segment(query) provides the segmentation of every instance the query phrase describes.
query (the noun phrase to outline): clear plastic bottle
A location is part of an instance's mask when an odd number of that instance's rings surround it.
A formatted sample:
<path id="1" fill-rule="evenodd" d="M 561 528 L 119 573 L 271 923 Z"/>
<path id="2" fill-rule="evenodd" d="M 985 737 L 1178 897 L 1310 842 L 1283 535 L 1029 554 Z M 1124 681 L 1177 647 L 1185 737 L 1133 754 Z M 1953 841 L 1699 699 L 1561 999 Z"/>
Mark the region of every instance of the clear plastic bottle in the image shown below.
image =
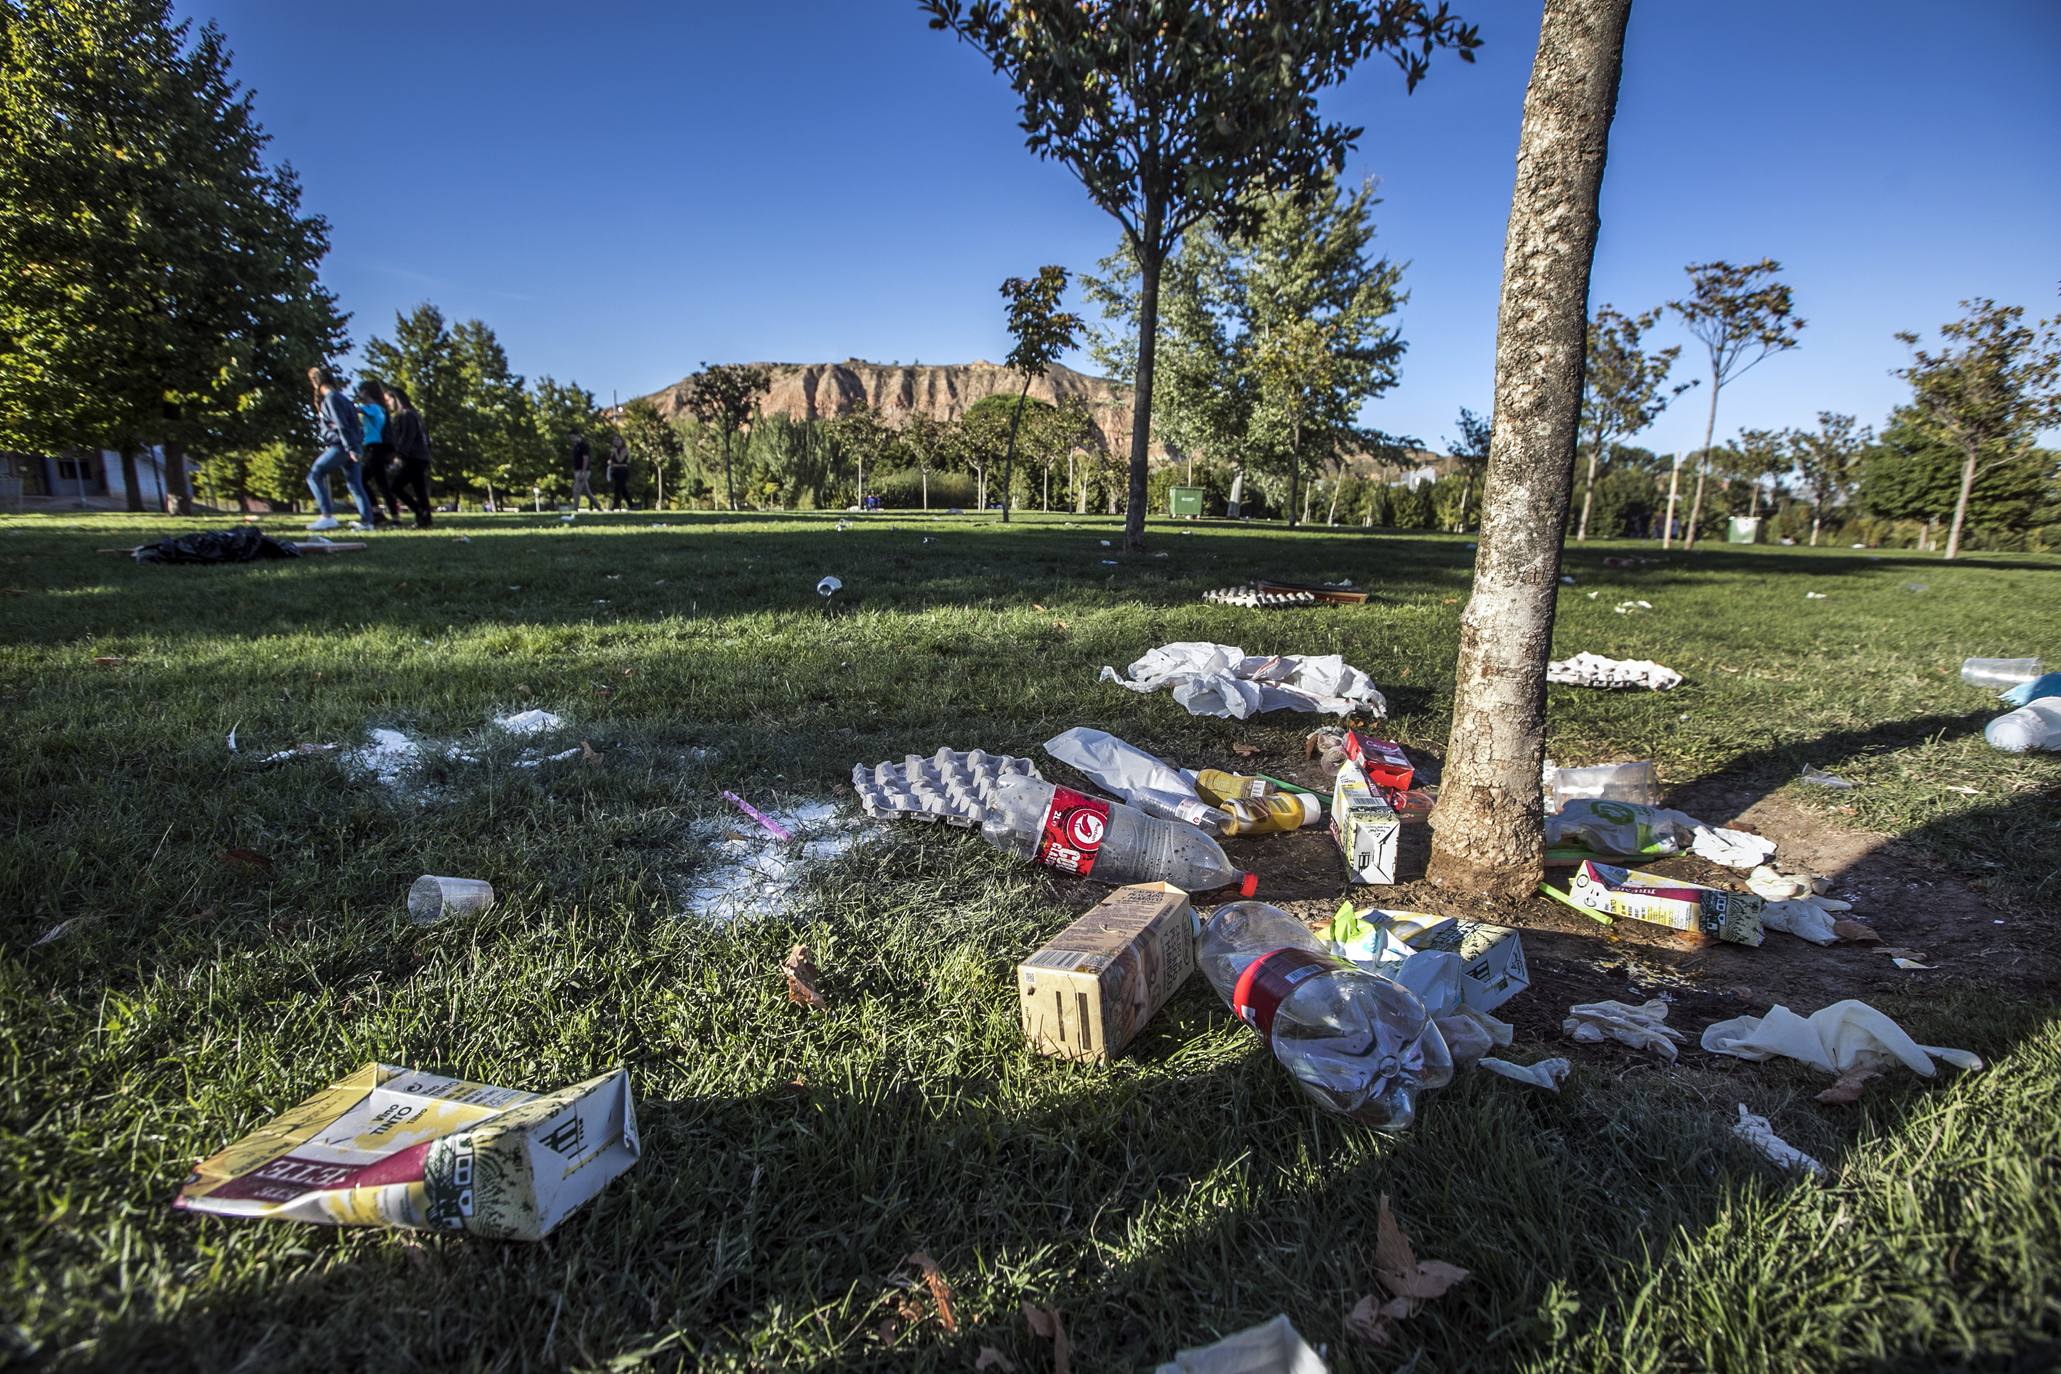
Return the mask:
<path id="1" fill-rule="evenodd" d="M 982 827 L 983 838 L 999 850 L 1069 873 L 1116 885 L 1162 881 L 1192 893 L 1238 885 L 1243 895 L 1252 896 L 1257 879 L 1237 868 L 1211 837 L 1191 824 L 1155 817 L 1126 804 L 1093 797 L 1029 777 L 1007 776 L 995 783 Z"/>
<path id="2" fill-rule="evenodd" d="M 1413 1123 L 1421 1095 L 1451 1081 L 1450 1049 L 1420 1000 L 1401 985 L 1329 954 L 1324 944 L 1296 918 L 1264 902 L 1242 901 L 1221 907 L 1203 927 L 1197 947 L 1197 964 L 1235 1014 L 1259 1031 L 1276 1057 L 1318 1104 L 1384 1131 L 1402 1131 Z"/>

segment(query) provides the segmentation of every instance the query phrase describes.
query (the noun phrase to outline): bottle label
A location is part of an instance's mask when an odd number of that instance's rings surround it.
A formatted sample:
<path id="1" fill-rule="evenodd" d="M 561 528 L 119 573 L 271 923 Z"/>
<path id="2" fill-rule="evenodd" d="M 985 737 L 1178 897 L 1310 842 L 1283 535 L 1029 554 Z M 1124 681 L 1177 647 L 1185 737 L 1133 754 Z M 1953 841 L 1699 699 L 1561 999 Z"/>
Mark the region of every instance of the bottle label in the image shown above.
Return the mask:
<path id="1" fill-rule="evenodd" d="M 1062 787 L 1056 787 L 1044 816 L 1036 856 L 1037 862 L 1069 874 L 1084 876 L 1091 874 L 1108 830 L 1111 803 Z"/>
<path id="2" fill-rule="evenodd" d="M 1347 961 L 1298 947 L 1284 947 L 1264 953 L 1245 968 L 1235 985 L 1232 997 L 1232 1008 L 1235 1014 L 1252 1026 L 1270 1043 L 1278 1007 L 1299 986 L 1311 977 L 1351 966 Z"/>

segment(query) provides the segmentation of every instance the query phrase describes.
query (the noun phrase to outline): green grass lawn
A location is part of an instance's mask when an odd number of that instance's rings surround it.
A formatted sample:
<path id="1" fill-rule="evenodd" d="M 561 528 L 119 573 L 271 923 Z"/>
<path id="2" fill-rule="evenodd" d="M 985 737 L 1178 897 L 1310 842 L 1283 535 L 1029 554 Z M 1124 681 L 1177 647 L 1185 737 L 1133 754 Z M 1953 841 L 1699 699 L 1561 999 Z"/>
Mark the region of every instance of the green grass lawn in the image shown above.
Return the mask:
<path id="1" fill-rule="evenodd" d="M 1230 764 L 1233 741 L 1297 767 L 1307 716 L 1214 722 L 1095 680 L 1164 641 L 1207 638 L 1266 652 L 1341 652 L 1387 692 L 1398 739 L 1441 754 L 1471 545 L 1455 537 L 1154 524 L 1148 555 L 1118 557 L 1113 519 L 882 518 L 670 516 L 456 518 L 349 555 L 231 568 L 146 567 L 95 552 L 194 524 L 123 517 L 0 519 L 0 1038 L 6 1077 L 0 1121 L 0 1361 L 115 1368 L 972 1368 L 982 1346 L 1049 1369 L 1019 1303 L 1062 1312 L 1078 1370 L 1133 1370 L 1284 1311 L 1339 1370 L 2046 1369 L 2061 1361 L 2061 1038 L 2049 963 L 1953 966 L 1875 1000 L 1923 1041 L 1975 1048 L 1990 1067 L 1929 1082 L 1893 1074 L 1855 1108 L 1819 1106 L 1808 1070 L 1711 1058 L 1689 1046 L 1678 1066 L 1541 1032 L 1573 998 L 1542 971 L 1514 1058 L 1570 1054 L 1576 1071 L 1559 1097 L 1472 1075 L 1432 1099 L 1413 1134 L 1392 1139 L 1317 1113 L 1196 979 L 1112 1068 L 1070 1066 L 1027 1053 L 1015 1016 L 1014 965 L 1093 897 L 953 830 L 906 826 L 819 870 L 783 914 L 716 925 L 683 909 L 733 815 L 725 787 L 767 808 L 828 797 L 856 764 L 949 746 L 1026 754 L 1066 725 L 1094 724 L 1189 765 Z M 1994 703 L 1956 677 L 1964 655 L 2061 657 L 2061 560 L 1721 547 L 1623 572 L 1601 560 L 1652 546 L 1594 545 L 1570 552 L 1555 649 L 1660 659 L 1687 677 L 1667 695 L 1552 689 L 1552 754 L 1562 762 L 1654 757 L 1670 783 L 1779 792 L 1816 817 L 1892 835 L 2041 950 L 2054 940 L 2061 761 L 1994 754 L 1980 736 Z M 644 1133 L 643 1161 L 536 1246 L 180 1216 L 168 1207 L 189 1165 L 369 1058 L 541 1091 L 628 1064 Z M 1465 1266 L 1473 1277 L 1371 1347 L 1343 1319 L 1373 1283 L 1373 1217 L 1384 1193 L 1421 1254 Z M 264 768 L 259 757 L 304 742 L 361 746 L 375 725 L 470 750 L 390 789 L 324 755 Z M 1375 588 L 1370 607 L 1269 613 L 1203 605 L 1203 590 L 1264 574 Z M 491 879 L 501 902 L 482 918 L 421 930 L 404 919 L 406 885 L 423 871 Z M 1831 1168 L 1822 1184 L 1779 1175 L 1729 1137 L 1741 1101 Z M 515 767 L 536 746 L 483 732 L 490 716 L 536 706 L 567 718 L 545 753 L 589 742 L 598 759 Z M 959 1330 L 925 1319 L 883 1330 L 923 1249 L 952 1281 Z M 786 1001 L 779 960 L 797 939 L 815 949 L 831 1010 L 818 1016 Z M 1793 783 L 1806 761 L 1862 784 L 1837 794 Z M 825 573 L 846 583 L 829 611 L 813 589 Z"/>

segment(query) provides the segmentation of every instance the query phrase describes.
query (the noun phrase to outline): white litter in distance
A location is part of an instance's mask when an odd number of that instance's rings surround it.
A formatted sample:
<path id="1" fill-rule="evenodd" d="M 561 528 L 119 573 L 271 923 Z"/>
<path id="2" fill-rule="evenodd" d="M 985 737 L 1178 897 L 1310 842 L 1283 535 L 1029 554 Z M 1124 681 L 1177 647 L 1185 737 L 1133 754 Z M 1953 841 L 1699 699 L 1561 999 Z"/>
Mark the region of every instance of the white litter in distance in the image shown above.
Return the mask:
<path id="1" fill-rule="evenodd" d="M 1652 602 L 1643 600 L 1628 600 L 1617 603 L 1614 607 L 1614 611 L 1619 614 L 1630 614 L 1637 610 L 1653 610 Z"/>
<path id="2" fill-rule="evenodd" d="M 708 848 L 709 867 L 695 875 L 694 886 L 684 900 L 685 911 L 724 923 L 751 916 L 777 916 L 788 909 L 797 888 L 812 871 L 845 856 L 861 841 L 879 835 L 885 827 L 868 825 L 863 819 L 843 814 L 835 804 L 825 799 L 767 813 L 769 818 L 796 836 L 794 842 L 782 842 L 762 828 L 741 829 L 730 819 L 713 819 L 699 823 L 695 830 L 711 839 Z"/>
<path id="3" fill-rule="evenodd" d="M 1245 719 L 1261 712 L 1283 709 L 1343 716 L 1358 711 L 1380 718 L 1386 715 L 1386 700 L 1367 674 L 1345 663 L 1340 655 L 1247 655 L 1240 647 L 1202 642 L 1175 642 L 1152 650 L 1129 666 L 1125 676 L 1105 665 L 1098 678 L 1135 692 L 1150 693 L 1170 686 L 1174 700 L 1192 715 Z"/>
<path id="4" fill-rule="evenodd" d="M 409 772 L 416 768 L 422 759 L 418 744 L 404 733 L 396 730 L 376 726 L 371 732 L 371 743 L 347 755 L 347 761 L 353 766 L 371 773 L 382 784 L 391 787 L 399 786 Z"/>
<path id="5" fill-rule="evenodd" d="M 533 709 L 516 714 L 497 718 L 494 724 L 507 733 L 520 737 L 526 737 L 561 728 L 564 724 L 563 719 L 547 711 L 539 709 Z"/>
<path id="6" fill-rule="evenodd" d="M 1665 691 L 1679 685 L 1683 680 L 1681 674 L 1656 662 L 1644 660 L 1617 660 L 1591 653 L 1580 653 L 1569 659 L 1549 663 L 1547 673 L 1549 683 L 1612 689 L 1634 688 Z"/>
<path id="7" fill-rule="evenodd" d="M 1752 1146 L 1779 1166 L 1819 1176 L 1826 1174 L 1825 1167 L 1817 1159 L 1785 1142 L 1776 1134 L 1767 1118 L 1750 1113 L 1744 1104 L 1737 1104 L 1738 1118 L 1731 1129 L 1733 1134 Z"/>
<path id="8" fill-rule="evenodd" d="M 1821 771 L 1811 765 L 1806 764 L 1801 773 L 1800 777 L 1803 782 L 1834 789 L 1852 789 L 1856 784 L 1849 780 L 1830 773 Z"/>

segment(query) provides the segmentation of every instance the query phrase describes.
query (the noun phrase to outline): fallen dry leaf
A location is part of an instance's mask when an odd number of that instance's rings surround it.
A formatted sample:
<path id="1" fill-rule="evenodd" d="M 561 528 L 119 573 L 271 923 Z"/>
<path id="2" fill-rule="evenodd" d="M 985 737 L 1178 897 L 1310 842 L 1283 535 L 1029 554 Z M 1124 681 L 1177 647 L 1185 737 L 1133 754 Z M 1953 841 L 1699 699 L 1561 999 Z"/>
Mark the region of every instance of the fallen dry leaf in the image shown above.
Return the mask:
<path id="1" fill-rule="evenodd" d="M 1393 1322 L 1409 1316 L 1414 1309 L 1414 1300 L 1398 1297 L 1379 1304 L 1373 1294 L 1362 1297 L 1346 1317 L 1345 1325 L 1349 1334 L 1377 1345 L 1387 1345 L 1391 1338 Z"/>
<path id="2" fill-rule="evenodd" d="M 1257 756 L 1261 751 L 1259 746 L 1244 742 L 1234 742 L 1229 746 L 1232 752 L 1241 758 L 1251 758 Z"/>
<path id="3" fill-rule="evenodd" d="M 956 1334 L 957 1326 L 951 1303 L 951 1288 L 936 1261 L 924 1251 L 912 1252 L 903 1262 L 918 1267 L 937 1307 L 939 1320 L 948 1334 Z"/>
<path id="4" fill-rule="evenodd" d="M 220 861 L 229 865 L 261 870 L 270 870 L 274 864 L 266 855 L 247 848 L 232 848 L 219 852 L 216 857 Z"/>
<path id="5" fill-rule="evenodd" d="M 805 944 L 795 944 L 782 964 L 787 983 L 787 994 L 790 1001 L 817 1011 L 827 1010 L 829 1004 L 817 987 L 821 976 Z"/>
<path id="6" fill-rule="evenodd" d="M 1052 1342 L 1052 1374 L 1070 1374 L 1070 1347 L 1059 1311 L 1055 1308 L 1040 1308 L 1025 1300 L 1021 1304 L 1021 1310 L 1034 1335 Z"/>
<path id="7" fill-rule="evenodd" d="M 1840 919 L 1833 922 L 1833 933 L 1839 942 L 1879 942 L 1881 937 L 1873 928 L 1861 922 L 1849 919 Z"/>
<path id="8" fill-rule="evenodd" d="M 96 666 L 107 668 L 123 666 L 129 661 L 126 657 L 118 656 L 97 656 L 92 660 Z"/>
<path id="9" fill-rule="evenodd" d="M 1851 1105 L 1861 1097 L 1869 1081 L 1880 1076 L 1880 1071 L 1867 1068 L 1855 1067 L 1840 1075 L 1833 1085 L 1816 1094 L 1816 1100 L 1823 1103 L 1838 1105 Z"/>
<path id="10" fill-rule="evenodd" d="M 1012 1374 L 1018 1367 L 1012 1359 L 992 1346 L 982 1346 L 978 1352 L 974 1368 L 978 1371 L 997 1369 L 1006 1374 Z"/>
<path id="11" fill-rule="evenodd" d="M 581 739 L 580 744 L 582 762 L 589 763 L 597 761 L 602 755 L 594 749 L 587 740 Z"/>
<path id="12" fill-rule="evenodd" d="M 1375 1258 L 1376 1275 L 1396 1297 L 1422 1301 L 1439 1297 L 1469 1276 L 1465 1269 L 1440 1261 L 1418 1262 L 1408 1239 L 1395 1220 L 1384 1193 L 1379 1204 Z"/>

